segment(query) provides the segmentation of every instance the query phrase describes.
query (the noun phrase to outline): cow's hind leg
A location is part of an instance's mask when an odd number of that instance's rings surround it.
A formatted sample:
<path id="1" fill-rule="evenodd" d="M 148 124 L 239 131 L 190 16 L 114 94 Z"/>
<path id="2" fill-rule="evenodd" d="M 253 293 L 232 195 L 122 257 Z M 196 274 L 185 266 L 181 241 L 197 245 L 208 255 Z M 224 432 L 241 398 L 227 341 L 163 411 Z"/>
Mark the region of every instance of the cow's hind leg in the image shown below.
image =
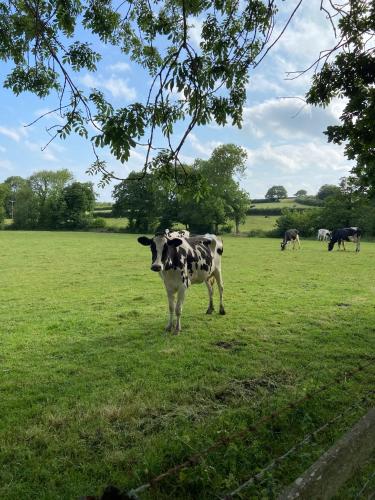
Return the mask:
<path id="1" fill-rule="evenodd" d="M 220 298 L 220 307 L 219 312 L 221 315 L 225 315 L 226 313 L 224 308 L 223 299 L 223 291 L 224 289 L 222 277 L 220 269 L 216 269 L 214 272 L 214 274 L 216 281 L 218 285 Z"/>
<path id="2" fill-rule="evenodd" d="M 181 331 L 181 319 L 182 309 L 184 301 L 186 289 L 185 285 L 181 285 L 178 290 L 177 295 L 177 300 L 175 309 L 176 317 L 176 321 L 175 332 L 176 334 Z"/>
<path id="3" fill-rule="evenodd" d="M 171 331 L 173 328 L 173 320 L 175 309 L 175 293 L 173 290 L 169 290 L 167 289 L 168 300 L 169 306 L 169 321 L 165 329 L 167 331 Z"/>
<path id="4" fill-rule="evenodd" d="M 208 291 L 209 298 L 209 302 L 208 309 L 207 308 L 206 314 L 210 314 L 214 311 L 213 298 L 213 293 L 214 277 L 210 277 L 205 281 Z"/>

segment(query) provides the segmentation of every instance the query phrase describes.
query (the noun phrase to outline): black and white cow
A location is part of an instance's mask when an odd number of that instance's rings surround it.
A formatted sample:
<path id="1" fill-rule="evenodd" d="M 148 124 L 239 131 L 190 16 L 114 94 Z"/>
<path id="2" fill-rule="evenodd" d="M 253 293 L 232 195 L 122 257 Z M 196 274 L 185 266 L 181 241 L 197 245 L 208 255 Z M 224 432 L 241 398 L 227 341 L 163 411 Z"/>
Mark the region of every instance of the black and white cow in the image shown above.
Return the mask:
<path id="1" fill-rule="evenodd" d="M 169 229 L 165 229 L 165 231 L 164 231 L 167 237 L 171 239 L 179 237 L 180 238 L 184 237 L 185 238 L 191 237 L 190 236 L 190 232 L 187 230 L 174 230 L 170 231 Z"/>
<path id="2" fill-rule="evenodd" d="M 335 229 L 332 233 L 331 238 L 328 245 L 328 251 L 332 251 L 336 243 L 338 243 L 338 249 L 340 249 L 342 244 L 345 252 L 345 246 L 344 241 L 351 241 L 356 243 L 356 252 L 360 252 L 360 248 L 361 230 L 357 227 L 351 227 L 345 228 Z"/>
<path id="3" fill-rule="evenodd" d="M 174 314 L 176 315 L 175 334 L 181 330 L 181 314 L 186 291 L 191 284 L 201 283 L 205 282 L 209 296 L 209 302 L 207 314 L 211 314 L 214 310 L 213 301 L 213 286 L 216 279 L 218 285 L 220 297 L 220 314 L 224 315 L 225 311 L 223 303 L 223 285 L 221 269 L 221 256 L 223 252 L 223 244 L 215 235 L 203 236 L 197 236 L 189 238 L 170 238 L 165 232 L 150 238 L 143 236 L 138 238 L 138 242 L 145 246 L 150 246 L 152 255 L 151 271 L 159 272 L 164 283 L 167 293 L 169 305 L 169 321 L 166 327 L 166 331 L 171 331 L 173 327 Z"/>
<path id="4" fill-rule="evenodd" d="M 331 232 L 327 229 L 319 229 L 318 232 L 318 240 L 320 241 L 324 241 L 329 240 L 331 236 Z"/>
<path id="5" fill-rule="evenodd" d="M 281 243 L 281 250 L 285 250 L 287 244 L 291 242 L 293 250 L 295 249 L 295 245 L 297 241 L 299 249 L 301 248 L 299 237 L 299 233 L 297 229 L 290 229 L 285 232 L 283 241 Z"/>

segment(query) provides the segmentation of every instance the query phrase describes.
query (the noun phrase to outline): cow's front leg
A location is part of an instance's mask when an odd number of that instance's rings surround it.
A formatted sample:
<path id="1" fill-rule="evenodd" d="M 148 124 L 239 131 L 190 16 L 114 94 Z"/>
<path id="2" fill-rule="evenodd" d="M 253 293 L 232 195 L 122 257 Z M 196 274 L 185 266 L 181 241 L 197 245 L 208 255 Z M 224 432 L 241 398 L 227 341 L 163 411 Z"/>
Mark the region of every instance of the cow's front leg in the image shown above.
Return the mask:
<path id="1" fill-rule="evenodd" d="M 214 312 L 213 297 L 213 289 L 214 279 L 212 278 L 210 278 L 205 281 L 208 291 L 209 299 L 209 303 L 208 308 L 206 312 L 206 314 L 212 314 L 213 310 Z"/>
<path id="2" fill-rule="evenodd" d="M 175 308 L 175 293 L 174 291 L 167 288 L 168 301 L 169 305 L 169 321 L 165 329 L 167 332 L 172 330 L 173 328 L 173 320 Z"/>
<path id="3" fill-rule="evenodd" d="M 176 316 L 176 320 L 175 333 L 178 334 L 181 330 L 181 319 L 182 309 L 184 301 L 186 289 L 185 285 L 181 285 L 178 290 L 177 295 L 177 299 L 175 311 Z"/>

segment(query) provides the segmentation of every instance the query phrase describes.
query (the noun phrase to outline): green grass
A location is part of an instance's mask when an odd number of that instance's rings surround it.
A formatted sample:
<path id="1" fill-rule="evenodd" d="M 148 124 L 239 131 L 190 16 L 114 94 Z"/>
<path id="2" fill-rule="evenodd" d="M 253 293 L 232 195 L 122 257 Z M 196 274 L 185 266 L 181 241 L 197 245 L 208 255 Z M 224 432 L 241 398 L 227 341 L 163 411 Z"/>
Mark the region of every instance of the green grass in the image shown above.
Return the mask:
<path id="1" fill-rule="evenodd" d="M 134 487 L 213 443 L 218 437 L 240 429 L 310 391 L 333 380 L 336 374 L 348 370 L 375 353 L 374 274 L 375 244 L 363 243 L 360 255 L 352 251 L 327 253 L 326 244 L 305 240 L 302 250 L 279 252 L 279 240 L 224 237 L 223 270 L 227 316 L 205 315 L 207 301 L 205 285 L 194 286 L 188 291 L 182 319 L 182 333 L 178 336 L 162 333 L 167 320 L 167 302 L 161 279 L 149 270 L 151 258 L 149 250 L 137 244 L 135 235 L 117 234 L 33 232 L 0 232 L 0 262 L 2 273 L 0 292 L 1 336 L 0 392 L 1 396 L 0 451 L 0 499 L 73 499 L 85 494 L 99 494 L 108 483 L 125 488 Z M 209 454 L 203 463 L 163 482 L 160 487 L 143 498 L 212 498 L 231 489 L 353 401 L 374 386 L 374 368 L 331 388 L 270 424 L 262 426 L 253 439 L 240 439 Z M 288 461 L 263 484 L 248 490 L 246 498 L 272 497 L 316 459 L 365 409 L 360 410 L 327 432 Z"/>
<path id="2" fill-rule="evenodd" d="M 106 218 L 105 221 L 107 227 L 121 228 L 124 229 L 127 227 L 128 223 L 128 219 L 126 218 Z"/>
<path id="3" fill-rule="evenodd" d="M 245 232 L 254 231 L 258 230 L 269 231 L 275 228 L 276 221 L 278 218 L 278 216 L 264 216 L 253 215 L 245 217 L 247 218 L 244 224 L 240 226 L 240 232 Z"/>
<path id="4" fill-rule="evenodd" d="M 266 231 L 270 230 L 274 228 L 277 216 L 247 216 L 244 224 L 240 226 L 240 232 L 247 232 L 255 230 L 262 230 Z M 106 218 L 105 221 L 107 227 L 124 228 L 128 225 L 128 218 Z M 183 225 L 177 225 L 175 226 L 179 226 L 183 227 Z"/>
<path id="5" fill-rule="evenodd" d="M 307 205 L 305 205 L 297 202 L 296 203 L 294 198 L 285 198 L 287 199 L 282 199 L 278 202 L 260 203 L 252 203 L 254 209 L 271 208 L 302 208 L 306 209 L 313 208 L 317 208 Z"/>

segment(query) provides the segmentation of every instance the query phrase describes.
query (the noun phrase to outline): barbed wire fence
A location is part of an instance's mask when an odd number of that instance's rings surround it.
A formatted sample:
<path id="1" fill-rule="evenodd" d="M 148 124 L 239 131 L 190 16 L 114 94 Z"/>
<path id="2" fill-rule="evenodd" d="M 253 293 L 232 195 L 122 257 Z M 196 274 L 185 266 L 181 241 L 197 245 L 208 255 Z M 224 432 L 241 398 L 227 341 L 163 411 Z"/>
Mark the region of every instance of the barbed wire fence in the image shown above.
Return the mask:
<path id="1" fill-rule="evenodd" d="M 306 435 L 305 437 L 283 454 L 273 460 L 265 467 L 256 474 L 255 474 L 231 492 L 221 496 L 221 500 L 228 500 L 235 497 L 255 483 L 260 483 L 266 473 L 271 471 L 277 467 L 290 456 L 301 448 L 306 444 L 314 439 L 322 432 L 326 430 L 326 429 L 352 413 L 354 414 L 360 405 L 365 404 L 370 402 L 373 403 L 373 398 L 375 395 L 375 390 L 371 390 L 366 393 L 367 394 L 351 405 L 345 410 L 338 414 L 314 431 Z"/>
<path id="2" fill-rule="evenodd" d="M 140 500 L 140 495 L 148 490 L 155 488 L 163 481 L 172 476 L 176 476 L 181 470 L 192 468 L 203 462 L 208 455 L 222 447 L 227 446 L 236 440 L 247 438 L 251 435 L 259 434 L 266 424 L 272 422 L 290 410 L 295 410 L 301 407 L 303 403 L 314 399 L 329 389 L 342 384 L 352 379 L 358 374 L 375 365 L 375 357 L 368 357 L 367 362 L 360 364 L 354 368 L 337 374 L 331 381 L 295 400 L 284 405 L 280 409 L 260 418 L 254 423 L 239 431 L 235 431 L 220 437 L 201 451 L 191 455 L 182 462 L 153 477 L 146 482 L 135 488 L 122 492 L 111 486 L 107 490 L 115 490 L 119 496 L 110 497 L 105 491 L 100 499 L 115 498 Z M 290 456 L 320 433 L 346 416 L 362 403 L 369 402 L 375 395 L 375 390 L 370 390 L 358 400 L 314 431 L 310 433 L 284 453 L 273 460 L 261 470 L 249 478 L 235 489 L 218 497 L 223 500 L 234 498 L 254 483 L 262 480 L 266 473 L 274 469 Z M 96 497 L 84 497 L 88 500 Z"/>

